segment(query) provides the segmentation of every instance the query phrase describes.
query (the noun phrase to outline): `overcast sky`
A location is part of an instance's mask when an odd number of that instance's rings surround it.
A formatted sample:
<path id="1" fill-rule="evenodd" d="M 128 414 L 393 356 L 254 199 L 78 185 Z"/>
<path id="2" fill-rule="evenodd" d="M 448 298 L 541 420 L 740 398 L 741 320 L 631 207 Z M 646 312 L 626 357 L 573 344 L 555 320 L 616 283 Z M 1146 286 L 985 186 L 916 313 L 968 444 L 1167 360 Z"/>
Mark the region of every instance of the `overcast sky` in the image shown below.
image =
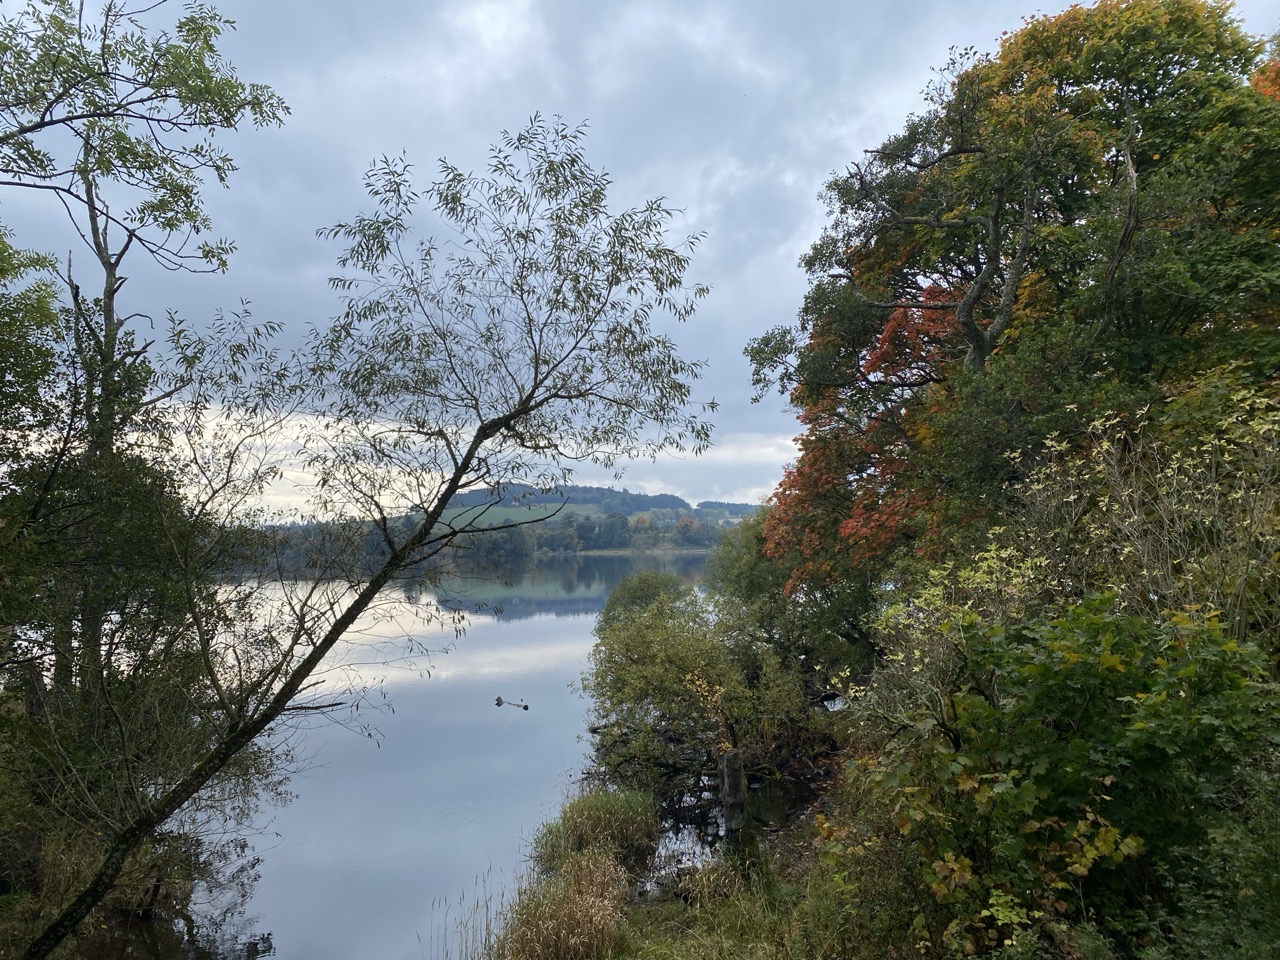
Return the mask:
<path id="1" fill-rule="evenodd" d="M 239 23 L 223 50 L 245 79 L 270 83 L 293 109 L 283 129 L 240 133 L 227 141 L 240 166 L 228 189 L 211 198 L 217 232 L 236 240 L 239 250 L 226 277 L 156 277 L 130 287 L 152 312 L 174 307 L 194 322 L 248 299 L 257 318 L 282 321 L 295 335 L 337 313 L 337 302 L 326 286 L 337 248 L 315 238 L 315 230 L 369 208 L 360 181 L 372 158 L 404 152 L 428 181 L 442 155 L 464 169 L 483 169 L 487 148 L 503 129 L 518 130 L 535 111 L 589 124 L 587 158 L 611 174 L 618 207 L 660 194 L 685 211 L 676 228 L 707 233 L 689 276 L 714 288 L 695 318 L 676 334 L 685 356 L 709 362 L 697 396 L 719 401 L 715 450 L 701 458 L 632 464 L 623 482 L 632 490 L 676 493 L 690 499 L 761 500 L 781 477 L 799 427 L 779 397 L 751 405 L 750 369 L 741 351 L 751 337 L 794 318 L 807 283 L 796 263 L 825 222 L 817 194 L 829 175 L 900 127 L 908 113 L 921 108 L 921 92 L 952 46 L 993 50 L 1000 34 L 1034 12 L 1057 13 L 1067 3 L 1032 5 L 1014 0 L 868 0 L 845 2 L 742 0 L 365 0 L 221 0 L 216 8 Z M 1280 0 L 1242 0 L 1236 11 L 1253 34 L 1280 31 Z M 5 218 L 12 226 L 18 213 L 8 196 Z M 584 472 L 582 482 L 607 479 Z"/>

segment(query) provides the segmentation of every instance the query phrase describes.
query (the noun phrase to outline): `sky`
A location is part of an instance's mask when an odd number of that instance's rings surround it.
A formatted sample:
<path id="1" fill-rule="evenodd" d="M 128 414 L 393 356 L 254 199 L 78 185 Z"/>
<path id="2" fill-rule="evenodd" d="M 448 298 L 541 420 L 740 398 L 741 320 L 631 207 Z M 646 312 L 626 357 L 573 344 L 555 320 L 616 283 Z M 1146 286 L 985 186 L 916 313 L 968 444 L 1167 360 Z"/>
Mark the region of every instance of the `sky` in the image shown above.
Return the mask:
<path id="1" fill-rule="evenodd" d="M 238 24 L 221 48 L 244 79 L 271 84 L 293 111 L 282 129 L 242 130 L 224 141 L 241 167 L 225 190 L 210 191 L 216 234 L 234 239 L 239 249 L 225 276 L 151 275 L 142 264 L 130 291 L 140 309 L 159 317 L 172 308 L 196 325 L 247 300 L 256 319 L 278 321 L 297 339 L 340 311 L 326 280 L 335 270 L 336 245 L 316 238 L 315 231 L 369 209 L 361 179 L 373 159 L 404 154 L 428 182 L 442 156 L 463 169 L 481 170 L 500 131 L 520 129 L 534 112 L 589 124 L 586 157 L 613 177 L 612 205 L 622 208 L 659 195 L 684 212 L 674 225 L 679 234 L 706 233 L 687 278 L 713 287 L 692 321 L 671 331 L 685 357 L 708 363 L 694 399 L 717 401 L 715 446 L 707 455 L 635 462 L 620 483 L 633 491 L 675 493 L 689 500 L 762 501 L 794 457 L 795 416 L 776 394 L 754 404 L 745 344 L 768 329 L 793 322 L 808 284 L 796 261 L 819 236 L 827 216 L 818 195 L 825 180 L 901 127 L 952 47 L 989 51 L 1028 14 L 1060 12 L 1063 2 L 920 0 L 841 2 L 741 0 L 371 0 L 221 0 L 216 8 Z M 48 229 L 52 249 L 68 247 L 44 198 L 6 198 L 2 218 L 17 229 L 28 216 Z M 1236 13 L 1255 35 L 1280 32 L 1280 0 L 1240 0 Z M 614 482 L 605 471 L 582 470 L 575 482 Z"/>

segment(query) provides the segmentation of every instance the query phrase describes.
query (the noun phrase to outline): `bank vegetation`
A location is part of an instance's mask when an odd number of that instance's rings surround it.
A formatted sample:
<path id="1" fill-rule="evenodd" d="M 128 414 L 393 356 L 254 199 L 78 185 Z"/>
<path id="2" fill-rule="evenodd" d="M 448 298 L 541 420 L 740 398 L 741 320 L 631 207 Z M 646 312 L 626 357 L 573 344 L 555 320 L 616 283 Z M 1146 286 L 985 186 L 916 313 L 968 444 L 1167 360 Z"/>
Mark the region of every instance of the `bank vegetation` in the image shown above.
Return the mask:
<path id="1" fill-rule="evenodd" d="M 669 824 L 689 800 L 715 802 L 715 758 L 740 749 L 749 774 L 786 777 L 826 756 L 834 773 L 789 831 L 748 854 L 725 852 L 678 875 L 663 897 L 629 900 L 622 928 L 579 956 L 1081 960 L 1274 957 L 1280 954 L 1280 688 L 1276 687 L 1280 637 L 1280 84 L 1274 48 L 1243 32 L 1228 5 L 1190 0 L 1103 0 L 1030 19 L 988 56 L 964 51 L 945 64 L 922 112 L 832 178 L 825 192 L 831 221 L 802 263 L 812 279 L 797 325 L 779 328 L 749 345 L 761 393 L 780 388 L 802 422 L 799 455 L 761 516 L 720 547 L 703 595 L 634 589 L 601 618 L 587 686 L 596 708 L 595 756 L 613 787 L 647 790 Z"/>

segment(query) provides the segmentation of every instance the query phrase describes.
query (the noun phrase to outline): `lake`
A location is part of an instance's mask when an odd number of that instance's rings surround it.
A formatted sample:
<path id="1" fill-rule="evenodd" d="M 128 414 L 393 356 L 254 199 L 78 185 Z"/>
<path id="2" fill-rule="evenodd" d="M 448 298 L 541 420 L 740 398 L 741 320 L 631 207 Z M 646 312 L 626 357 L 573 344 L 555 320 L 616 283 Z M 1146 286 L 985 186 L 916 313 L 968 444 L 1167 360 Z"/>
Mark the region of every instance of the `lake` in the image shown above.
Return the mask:
<path id="1" fill-rule="evenodd" d="M 297 798 L 263 823 L 261 879 L 248 906 L 248 928 L 270 933 L 276 956 L 293 960 L 347 960 L 366 956 L 385 960 L 429 960 L 441 954 L 465 903 L 508 889 L 523 865 L 529 838 L 540 823 L 554 816 L 584 765 L 586 702 L 575 689 L 591 650 L 594 619 L 614 585 L 629 572 L 662 568 L 691 580 L 699 576 L 705 556 L 636 555 L 538 559 L 536 566 L 501 581 L 470 579 L 451 602 L 488 611 L 472 615 L 466 631 L 449 652 L 418 663 L 362 668 L 383 676 L 388 700 L 371 715 L 362 707 L 360 721 L 373 723 L 380 735 L 371 740 L 339 716 L 299 731 L 296 744 L 310 762 L 291 782 Z M 424 639 L 430 647 L 455 640 L 450 630 Z M 529 704 L 529 710 L 494 704 L 498 697 Z"/>

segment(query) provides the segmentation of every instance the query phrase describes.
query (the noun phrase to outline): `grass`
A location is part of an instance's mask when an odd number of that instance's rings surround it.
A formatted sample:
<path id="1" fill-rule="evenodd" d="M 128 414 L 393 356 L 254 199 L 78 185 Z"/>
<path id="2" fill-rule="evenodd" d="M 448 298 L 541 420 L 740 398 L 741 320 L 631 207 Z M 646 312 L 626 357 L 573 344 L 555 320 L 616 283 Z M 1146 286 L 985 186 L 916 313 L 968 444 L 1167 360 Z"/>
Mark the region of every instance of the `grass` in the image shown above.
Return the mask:
<path id="1" fill-rule="evenodd" d="M 625 911 L 629 882 L 651 861 L 659 840 L 659 823 L 653 798 L 634 791 L 592 790 L 570 799 L 564 806 L 558 819 L 542 826 L 533 839 L 531 855 L 536 871 L 500 910 L 497 935 L 490 938 L 485 956 L 499 960 L 596 960 L 616 956 L 623 942 L 626 926 Z"/>
<path id="2" fill-rule="evenodd" d="M 656 851 L 660 834 L 660 825 L 655 803 L 647 793 L 630 790 L 592 790 L 573 798 L 565 804 L 558 819 L 542 826 L 533 837 L 531 855 L 534 862 L 543 872 L 556 872 L 573 856 L 593 849 L 605 852 L 634 877 L 643 871 Z"/>
<path id="3" fill-rule="evenodd" d="M 651 865 L 660 833 L 652 798 L 634 791 L 594 790 L 568 800 L 558 819 L 541 827 L 532 842 L 533 870 L 506 903 L 484 902 L 483 918 L 463 910 L 472 937 L 462 955 L 467 960 L 799 960 L 848 955 L 840 899 L 818 879 L 783 876 L 767 855 L 738 863 L 714 861 L 668 878 L 661 894 L 636 901 L 627 898 L 632 881 Z"/>
<path id="4" fill-rule="evenodd" d="M 823 955 L 809 952 L 808 944 L 797 942 L 794 933 L 798 888 L 781 880 L 767 861 L 759 861 L 745 871 L 723 862 L 711 863 L 683 877 L 670 898 L 635 906 L 629 911 L 628 946 L 622 956 L 644 960 L 793 960 Z"/>
<path id="5" fill-rule="evenodd" d="M 555 872 L 520 890 L 515 899 L 504 912 L 502 927 L 491 954 L 497 960 L 595 960 L 613 955 L 622 940 L 624 927 L 624 906 L 628 886 L 627 871 L 606 852 L 597 848 L 589 848 L 569 855 Z"/>

